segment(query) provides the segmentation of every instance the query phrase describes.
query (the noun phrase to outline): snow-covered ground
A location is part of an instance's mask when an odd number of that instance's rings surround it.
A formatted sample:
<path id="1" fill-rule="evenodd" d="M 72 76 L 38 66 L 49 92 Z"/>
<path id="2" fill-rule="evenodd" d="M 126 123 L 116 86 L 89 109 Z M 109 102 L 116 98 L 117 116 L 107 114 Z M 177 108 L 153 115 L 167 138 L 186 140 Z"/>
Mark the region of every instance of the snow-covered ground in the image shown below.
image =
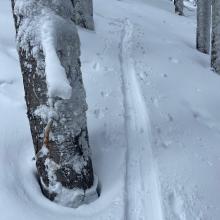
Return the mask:
<path id="1" fill-rule="evenodd" d="M 195 13 L 189 4 L 184 17 L 174 15 L 172 2 L 167 0 L 94 0 L 94 15 L 96 27 L 95 33 L 79 29 L 82 46 L 82 68 L 89 106 L 88 119 L 90 141 L 93 153 L 94 169 L 100 180 L 101 194 L 100 198 L 91 204 L 72 209 L 59 206 L 43 197 L 36 179 L 33 147 L 26 112 L 22 80 L 14 40 L 14 28 L 9 0 L 0 0 L 0 125 L 0 220 L 7 220 L 37 220 L 41 219 L 48 220 L 60 219 L 93 220 L 220 220 L 220 113 L 220 98 L 219 91 L 220 77 L 209 69 L 209 56 L 197 52 L 195 48 Z"/>

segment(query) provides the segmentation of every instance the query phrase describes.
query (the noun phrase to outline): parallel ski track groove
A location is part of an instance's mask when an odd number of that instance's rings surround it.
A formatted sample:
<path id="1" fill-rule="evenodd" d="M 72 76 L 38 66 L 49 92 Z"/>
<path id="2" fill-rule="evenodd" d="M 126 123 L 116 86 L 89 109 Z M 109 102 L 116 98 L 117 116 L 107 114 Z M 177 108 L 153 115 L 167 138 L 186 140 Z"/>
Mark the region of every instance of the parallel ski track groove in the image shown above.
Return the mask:
<path id="1" fill-rule="evenodd" d="M 122 91 L 124 98 L 123 102 L 124 108 L 125 128 L 127 145 L 126 158 L 125 190 L 125 220 L 161 220 L 163 219 L 160 193 L 156 169 L 150 142 L 150 124 L 147 111 L 138 81 L 134 63 L 136 63 L 132 57 L 133 41 L 132 43 L 133 33 L 133 26 L 129 19 L 126 19 L 121 22 L 123 26 L 121 35 L 121 39 L 119 43 L 119 58 L 121 74 L 122 87 Z M 151 210 L 151 212 L 147 214 L 147 210 Z"/>

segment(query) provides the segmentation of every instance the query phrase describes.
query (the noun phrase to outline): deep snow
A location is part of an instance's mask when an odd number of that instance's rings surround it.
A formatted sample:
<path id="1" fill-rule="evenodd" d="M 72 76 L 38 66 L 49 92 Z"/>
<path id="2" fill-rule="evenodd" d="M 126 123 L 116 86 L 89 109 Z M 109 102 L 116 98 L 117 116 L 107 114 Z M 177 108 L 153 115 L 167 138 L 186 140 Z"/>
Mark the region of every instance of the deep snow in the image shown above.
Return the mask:
<path id="1" fill-rule="evenodd" d="M 107 220 L 220 220 L 220 178 L 219 174 L 220 160 L 220 117 L 219 113 L 220 103 L 219 89 L 220 77 L 209 69 L 209 56 L 197 52 L 195 48 L 195 18 L 193 8 L 185 10 L 185 17 L 175 16 L 171 2 L 167 0 L 136 0 L 110 1 L 94 0 L 94 15 L 96 28 L 95 32 L 79 29 L 82 46 L 82 68 L 89 107 L 88 118 L 90 141 L 93 153 L 94 169 L 100 180 L 101 192 L 100 198 L 94 202 L 76 209 L 65 208 L 51 202 L 44 198 L 36 181 L 33 148 L 27 119 L 21 75 L 14 40 L 14 29 L 9 0 L 1 0 L 0 5 L 0 65 L 1 69 L 0 80 L 0 193 L 0 219 L 5 220 L 17 219 L 22 220 L 82 219 Z"/>

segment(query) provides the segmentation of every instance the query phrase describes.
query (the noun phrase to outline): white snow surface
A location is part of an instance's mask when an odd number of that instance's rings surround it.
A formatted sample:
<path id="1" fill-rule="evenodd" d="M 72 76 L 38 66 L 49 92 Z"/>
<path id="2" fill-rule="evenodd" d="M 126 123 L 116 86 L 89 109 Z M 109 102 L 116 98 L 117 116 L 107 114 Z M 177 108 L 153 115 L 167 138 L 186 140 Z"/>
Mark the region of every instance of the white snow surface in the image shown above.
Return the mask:
<path id="1" fill-rule="evenodd" d="M 46 199 L 42 194 L 36 178 L 35 162 L 32 160 L 34 153 L 26 111 L 22 81 L 15 43 L 15 32 L 9 0 L 1 0 L 0 5 L 0 65 L 1 69 L 0 82 L 0 220 L 37 220 L 41 219 L 48 220 L 157 220 L 220 220 L 220 214 L 220 113 L 220 97 L 219 92 L 220 76 L 212 72 L 209 67 L 210 57 L 195 50 L 195 12 L 193 8 L 185 10 L 185 17 L 180 17 L 174 14 L 172 2 L 167 0 L 94 0 L 94 15 L 96 30 L 93 32 L 80 29 L 82 70 L 87 93 L 89 134 L 95 172 L 100 180 L 101 196 L 94 202 L 75 209 L 63 207 Z"/>

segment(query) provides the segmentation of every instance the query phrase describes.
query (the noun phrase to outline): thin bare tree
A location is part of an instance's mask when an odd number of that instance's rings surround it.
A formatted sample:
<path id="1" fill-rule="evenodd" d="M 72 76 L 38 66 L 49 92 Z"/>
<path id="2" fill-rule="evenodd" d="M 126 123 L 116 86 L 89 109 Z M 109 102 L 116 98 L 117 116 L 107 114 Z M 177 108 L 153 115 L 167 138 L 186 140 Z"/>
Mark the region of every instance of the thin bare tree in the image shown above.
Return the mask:
<path id="1" fill-rule="evenodd" d="M 220 0 L 212 0 L 212 37 L 212 41 L 211 58 L 211 66 L 219 75 L 220 73 Z"/>

